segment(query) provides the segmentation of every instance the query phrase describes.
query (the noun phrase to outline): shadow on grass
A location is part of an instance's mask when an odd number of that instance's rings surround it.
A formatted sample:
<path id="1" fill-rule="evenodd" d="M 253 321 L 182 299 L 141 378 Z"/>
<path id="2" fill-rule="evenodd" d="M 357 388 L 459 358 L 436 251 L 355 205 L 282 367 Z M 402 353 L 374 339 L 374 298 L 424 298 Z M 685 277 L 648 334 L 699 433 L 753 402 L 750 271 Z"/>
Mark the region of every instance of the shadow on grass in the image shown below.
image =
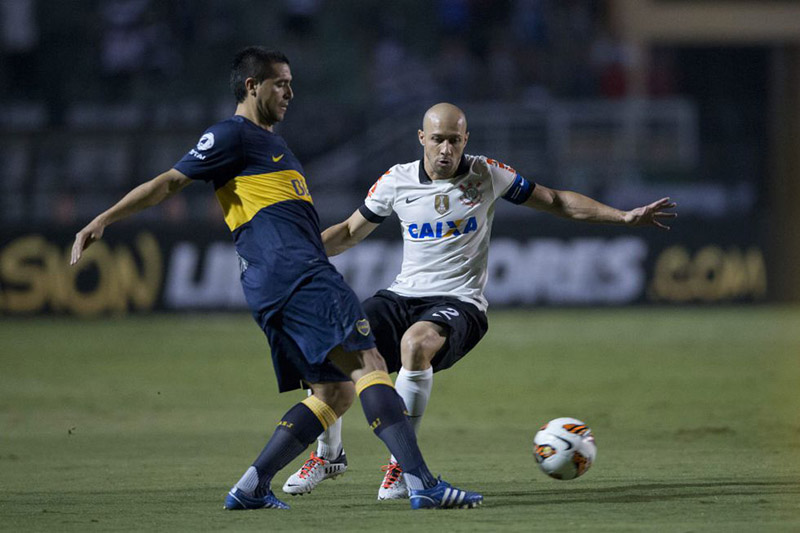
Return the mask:
<path id="1" fill-rule="evenodd" d="M 800 494 L 800 481 L 717 481 L 673 483 L 647 483 L 585 488 L 543 489 L 533 486 L 528 489 L 505 490 L 493 483 L 496 488 L 482 486 L 486 506 L 491 508 L 548 506 L 563 504 L 633 504 L 682 500 L 686 501 L 695 500 L 701 504 L 717 503 L 716 498 L 739 497 L 753 497 L 753 503 L 768 503 L 758 498 L 774 495 L 787 496 Z M 151 506 L 152 510 L 189 501 L 201 508 L 222 502 L 218 490 L 205 487 L 191 487 L 179 491 L 155 488 L 140 489 L 78 490 L 61 490 L 56 497 L 51 492 L 33 491 L 6 491 L 0 494 L 0 506 L 27 502 L 21 512 L 30 513 L 34 507 L 36 513 L 50 513 L 60 515 L 80 514 L 86 511 L 72 507 L 85 504 L 88 499 L 100 504 L 118 502 L 121 497 L 136 505 Z M 407 510 L 407 500 L 378 504 L 369 496 L 362 500 L 361 495 L 348 494 L 345 502 L 338 498 L 328 501 L 331 495 L 326 495 L 317 503 L 356 514 Z M 290 505 L 302 501 L 294 498 L 284 498 Z"/>
<path id="2" fill-rule="evenodd" d="M 651 483 L 588 488 L 543 490 L 535 488 L 523 491 L 485 490 L 485 496 L 492 501 L 492 506 L 529 506 L 582 503 L 606 504 L 611 503 L 630 504 L 676 500 L 688 500 L 692 499 L 705 500 L 716 497 L 729 497 L 781 495 L 800 494 L 800 481 L 709 481 L 707 482 L 661 483 Z M 701 503 L 714 503 L 710 501 Z"/>

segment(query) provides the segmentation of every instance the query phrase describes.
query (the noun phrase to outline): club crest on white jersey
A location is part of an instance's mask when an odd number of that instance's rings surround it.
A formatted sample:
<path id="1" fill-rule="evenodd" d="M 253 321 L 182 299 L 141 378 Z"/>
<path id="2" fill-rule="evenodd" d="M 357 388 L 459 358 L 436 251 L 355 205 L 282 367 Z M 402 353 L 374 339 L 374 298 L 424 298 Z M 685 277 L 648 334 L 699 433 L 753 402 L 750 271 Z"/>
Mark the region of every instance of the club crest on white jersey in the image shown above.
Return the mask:
<path id="1" fill-rule="evenodd" d="M 437 213 L 444 215 L 449 211 L 450 207 L 449 200 L 449 196 L 442 194 L 437 194 L 434 198 L 434 207 Z"/>
<path id="2" fill-rule="evenodd" d="M 460 201 L 467 206 L 473 206 L 481 202 L 482 198 L 482 194 L 480 188 L 480 182 L 469 182 L 459 185 L 459 188 L 462 192 L 462 196 L 460 197 Z"/>

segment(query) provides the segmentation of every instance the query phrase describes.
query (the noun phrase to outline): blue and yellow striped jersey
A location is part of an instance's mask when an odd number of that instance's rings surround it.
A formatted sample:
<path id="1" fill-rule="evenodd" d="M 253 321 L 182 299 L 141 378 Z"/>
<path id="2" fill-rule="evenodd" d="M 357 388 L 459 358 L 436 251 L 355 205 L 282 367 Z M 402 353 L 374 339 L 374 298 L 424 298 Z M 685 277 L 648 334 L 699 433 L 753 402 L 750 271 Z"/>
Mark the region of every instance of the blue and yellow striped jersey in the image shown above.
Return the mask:
<path id="1" fill-rule="evenodd" d="M 197 143 L 174 167 L 188 177 L 213 183 L 217 198 L 222 208 L 225 221 L 232 232 L 237 252 L 249 267 L 263 268 L 273 288 L 282 293 L 279 286 L 293 286 L 315 264 L 328 263 L 320 235 L 319 221 L 307 186 L 302 167 L 281 136 L 259 127 L 242 116 L 234 116 L 208 128 Z"/>

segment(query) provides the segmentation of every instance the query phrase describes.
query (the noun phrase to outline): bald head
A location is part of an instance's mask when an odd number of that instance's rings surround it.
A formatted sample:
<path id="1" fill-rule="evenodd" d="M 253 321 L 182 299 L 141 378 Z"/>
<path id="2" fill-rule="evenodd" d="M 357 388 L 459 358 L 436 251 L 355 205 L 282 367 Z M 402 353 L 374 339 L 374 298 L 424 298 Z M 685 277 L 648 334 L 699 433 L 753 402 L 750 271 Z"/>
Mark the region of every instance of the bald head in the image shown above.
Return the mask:
<path id="1" fill-rule="evenodd" d="M 424 116 L 422 128 L 424 132 L 430 132 L 438 128 L 444 128 L 450 130 L 457 130 L 465 134 L 467 130 L 467 124 L 466 117 L 463 111 L 455 105 L 448 103 L 438 103 L 427 110 Z"/>
<path id="2" fill-rule="evenodd" d="M 439 103 L 430 108 L 424 115 L 422 128 L 418 133 L 420 142 L 424 148 L 424 167 L 426 172 L 431 179 L 450 179 L 454 176 L 462 157 L 468 139 L 467 124 L 465 115 L 461 109 L 449 103 Z"/>

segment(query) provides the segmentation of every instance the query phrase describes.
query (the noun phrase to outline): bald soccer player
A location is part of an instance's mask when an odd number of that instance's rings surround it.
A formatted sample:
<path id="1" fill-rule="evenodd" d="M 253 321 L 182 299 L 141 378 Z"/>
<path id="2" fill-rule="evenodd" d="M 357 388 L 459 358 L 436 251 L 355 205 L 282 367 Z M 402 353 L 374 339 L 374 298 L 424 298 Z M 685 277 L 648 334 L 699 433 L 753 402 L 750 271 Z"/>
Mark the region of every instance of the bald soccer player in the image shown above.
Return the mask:
<path id="1" fill-rule="evenodd" d="M 340 254 L 360 242 L 393 212 L 399 216 L 404 240 L 402 270 L 390 287 L 362 303 L 390 373 L 398 371 L 395 387 L 405 403 L 413 427 L 417 432 L 431 392 L 434 373 L 452 367 L 476 345 L 488 330 L 485 290 L 490 234 L 496 200 L 500 199 L 577 221 L 632 226 L 654 226 L 668 231 L 664 222 L 677 214 L 663 211 L 677 206 L 667 198 L 629 211 L 621 211 L 574 192 L 554 190 L 527 180 L 509 166 L 489 158 L 463 154 L 469 136 L 465 114 L 453 104 L 440 103 L 427 110 L 418 136 L 424 152 L 422 160 L 394 166 L 372 185 L 362 206 L 346 220 L 323 231 L 322 238 L 328 256 Z M 340 418 L 318 437 L 318 448 L 300 470 L 288 479 L 282 490 L 293 495 L 311 492 L 322 480 L 342 474 L 347 466 L 342 444 Z M 395 456 L 390 458 L 377 499 L 409 498 L 409 489 Z"/>

